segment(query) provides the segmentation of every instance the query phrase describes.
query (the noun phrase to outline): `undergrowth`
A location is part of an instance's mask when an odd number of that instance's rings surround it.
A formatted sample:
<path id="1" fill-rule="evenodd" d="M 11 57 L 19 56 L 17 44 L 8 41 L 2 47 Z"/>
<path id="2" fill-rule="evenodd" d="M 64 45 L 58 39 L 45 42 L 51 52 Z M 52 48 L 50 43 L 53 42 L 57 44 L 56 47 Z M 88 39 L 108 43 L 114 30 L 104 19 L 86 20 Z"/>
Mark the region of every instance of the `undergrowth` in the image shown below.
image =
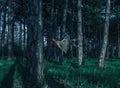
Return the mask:
<path id="1" fill-rule="evenodd" d="M 44 70 L 46 81 L 47 84 L 51 86 L 48 87 L 53 88 L 120 88 L 120 59 L 106 59 L 105 63 L 105 67 L 103 68 L 99 68 L 98 65 L 98 59 L 89 58 L 85 58 L 84 61 L 84 65 L 80 66 L 78 64 L 78 59 L 74 58 L 64 58 L 63 62 L 62 63 L 58 62 L 58 60 L 57 59 L 53 59 L 52 61 L 45 60 L 45 66 Z M 15 62 L 15 60 L 0 60 L 0 87 L 2 83 L 2 85 L 7 85 L 4 83 L 11 83 L 7 80 L 9 80 L 13 78 L 13 83 L 11 82 L 12 85 L 14 83 L 13 87 L 14 86 L 18 86 L 22 85 L 22 81 L 19 71 L 18 67 L 19 67 L 22 65 L 24 67 L 26 60 L 27 59 L 19 59 L 18 62 Z M 1 87 L 3 88 L 5 86 Z M 19 61 L 19 65 L 18 63 Z M 8 86 L 7 88 L 9 88 Z M 22 68 L 21 69 L 22 71 Z"/>
<path id="2" fill-rule="evenodd" d="M 57 79 L 61 79 L 64 80 L 64 83 L 70 85 L 71 87 L 72 88 L 79 88 L 77 87 L 86 88 L 120 88 L 120 60 L 106 60 L 105 63 L 105 67 L 103 68 L 99 68 L 98 65 L 98 61 L 97 59 L 85 58 L 85 62 L 84 65 L 80 66 L 79 67 L 77 59 L 70 59 L 64 58 L 64 60 L 61 64 L 57 64 L 60 63 L 55 60 L 51 61 L 46 61 L 46 65 L 45 70 L 46 74 L 48 77 L 49 78 L 51 76 Z"/>

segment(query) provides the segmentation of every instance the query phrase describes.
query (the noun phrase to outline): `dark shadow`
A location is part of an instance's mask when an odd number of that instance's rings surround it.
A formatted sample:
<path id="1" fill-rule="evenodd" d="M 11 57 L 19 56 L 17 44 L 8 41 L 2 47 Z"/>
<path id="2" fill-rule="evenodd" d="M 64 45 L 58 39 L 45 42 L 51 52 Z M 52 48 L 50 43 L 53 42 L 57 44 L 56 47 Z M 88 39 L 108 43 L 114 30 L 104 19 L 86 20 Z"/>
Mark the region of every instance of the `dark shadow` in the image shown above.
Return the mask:
<path id="1" fill-rule="evenodd" d="M 0 88 L 12 88 L 13 86 L 13 78 L 15 70 L 15 65 L 17 64 L 14 64 L 9 70 L 9 71 L 3 79 L 3 82 L 2 80 Z"/>
<path id="2" fill-rule="evenodd" d="M 21 78 L 22 76 L 23 88 L 39 88 L 35 86 L 36 84 L 36 82 L 33 76 L 32 77 L 32 73 L 31 75 L 28 68 L 27 70 L 26 67 L 21 63 L 19 62 L 21 61 L 17 61 L 17 65 L 18 73 L 19 71 Z M 50 88 L 66 88 L 63 86 L 65 85 L 58 82 L 60 81 L 56 81 L 56 79 L 51 76 L 46 75 L 45 78 L 46 83 L 47 83 Z M 35 75 L 35 74 L 34 73 L 34 75 Z M 28 79 L 28 77 L 29 77 L 29 78 Z M 31 78 L 32 78 L 32 79 L 31 80 Z"/>
<path id="3" fill-rule="evenodd" d="M 37 84 L 36 79 L 36 77 L 35 79 L 36 75 L 34 72 L 34 74 L 30 74 L 30 68 L 29 67 L 25 65 L 25 66 L 21 63 L 19 62 L 21 62 L 20 59 L 17 61 L 17 68 L 20 75 L 22 79 L 23 84 L 23 88 L 39 88 L 35 86 L 37 86 L 36 82 Z M 29 63 L 30 63 L 30 62 L 29 61 Z"/>
<path id="4" fill-rule="evenodd" d="M 26 85 L 26 74 L 27 74 L 25 70 L 25 68 L 22 64 L 18 62 L 18 71 L 21 77 L 22 77 L 23 87 L 26 88 L 27 88 Z"/>
<path id="5" fill-rule="evenodd" d="M 65 88 L 64 84 L 60 83 L 58 79 L 56 79 L 49 75 L 46 75 L 45 78 L 46 82 L 50 88 Z"/>

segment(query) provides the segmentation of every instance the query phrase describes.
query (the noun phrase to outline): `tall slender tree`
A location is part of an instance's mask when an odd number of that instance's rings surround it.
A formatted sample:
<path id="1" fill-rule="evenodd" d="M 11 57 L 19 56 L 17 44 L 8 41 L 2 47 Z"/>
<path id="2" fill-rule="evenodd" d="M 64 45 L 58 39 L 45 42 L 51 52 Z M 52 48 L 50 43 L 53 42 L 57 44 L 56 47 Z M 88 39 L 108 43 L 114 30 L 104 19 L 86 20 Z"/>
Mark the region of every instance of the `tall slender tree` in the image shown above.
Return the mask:
<path id="1" fill-rule="evenodd" d="M 37 50 L 36 54 L 37 60 L 37 79 L 38 85 L 41 85 L 38 87 L 42 87 L 44 84 L 44 77 L 43 68 L 44 70 L 43 66 L 44 68 L 43 63 L 43 25 L 42 18 L 43 20 L 42 13 L 42 0 L 37 0 L 38 2 L 38 10 L 39 8 L 38 13 L 39 11 L 38 16 L 39 20 L 38 21 L 38 28 L 37 26 L 38 30 L 37 28 L 38 33 L 37 38 Z"/>
<path id="2" fill-rule="evenodd" d="M 78 9 L 78 55 L 79 65 L 82 65 L 83 59 L 83 39 L 82 26 L 82 0 L 78 0 L 78 7 L 77 5 Z"/>
<path id="3" fill-rule="evenodd" d="M 3 50 L 5 43 L 5 35 L 6 23 L 6 13 L 7 15 L 6 9 L 6 5 L 3 10 L 4 10 L 3 13 L 4 13 L 3 16 L 2 27 L 1 40 L 1 48 L 2 58 L 4 54 L 4 48 Z"/>
<path id="4" fill-rule="evenodd" d="M 20 25 L 18 26 L 20 26 L 19 31 L 19 45 L 22 49 L 22 23 L 20 21 Z"/>
<path id="5" fill-rule="evenodd" d="M 11 31 L 15 30 L 13 28 L 13 21 L 14 13 L 12 3 L 12 1 L 9 1 L 8 4 L 8 16 L 9 14 L 8 19 L 8 59 L 11 59 L 13 50 L 12 49 L 12 34 L 13 32 Z"/>
<path id="6" fill-rule="evenodd" d="M 63 14 L 63 27 L 62 31 L 63 29 L 63 35 L 66 31 L 66 23 L 67 17 L 68 5 L 68 0 L 63 0 L 65 1 Z"/>
<path id="7" fill-rule="evenodd" d="M 107 46 L 108 42 L 108 38 L 109 28 L 109 21 L 110 13 L 110 9 L 111 5 L 109 4 L 111 4 L 110 0 L 107 0 L 106 9 L 105 22 L 104 30 L 103 39 L 102 49 L 101 50 L 99 63 L 99 67 L 104 67 L 104 61 L 106 53 Z"/>
<path id="8" fill-rule="evenodd" d="M 42 16 L 42 0 L 30 0 L 29 5 L 29 15 L 31 16 L 28 16 L 28 21 L 32 21 L 27 23 L 28 28 L 27 32 L 28 31 L 27 49 L 27 51 L 30 51 L 28 52 L 27 53 L 27 64 L 26 68 L 27 72 L 26 73 L 26 77 L 25 79 L 27 83 L 25 86 L 25 88 L 42 88 L 43 85 L 44 87 L 44 81 L 43 66 L 43 31 Z M 32 8 L 31 6 L 32 4 Z"/>
<path id="9" fill-rule="evenodd" d="M 120 57 L 120 24 L 118 24 L 118 57 Z"/>
<path id="10" fill-rule="evenodd" d="M 48 42 L 47 40 L 48 48 L 48 58 L 51 59 L 53 55 L 52 53 L 51 55 L 52 51 L 51 53 L 52 49 L 50 46 L 50 44 L 52 40 L 52 39 L 54 36 L 54 27 L 53 29 L 54 23 L 54 6 L 55 8 L 54 4 L 55 6 L 55 1 L 53 0 L 51 0 L 51 4 L 50 17 L 50 27 L 48 32 L 47 30 L 48 36 L 47 38 Z"/>
<path id="11" fill-rule="evenodd" d="M 26 39 L 27 41 L 26 35 L 27 37 L 26 33 L 27 29 L 26 28 L 25 17 L 24 20 L 24 26 L 23 30 L 24 34 L 23 35 L 23 47 L 24 55 L 25 57 L 26 45 Z"/>

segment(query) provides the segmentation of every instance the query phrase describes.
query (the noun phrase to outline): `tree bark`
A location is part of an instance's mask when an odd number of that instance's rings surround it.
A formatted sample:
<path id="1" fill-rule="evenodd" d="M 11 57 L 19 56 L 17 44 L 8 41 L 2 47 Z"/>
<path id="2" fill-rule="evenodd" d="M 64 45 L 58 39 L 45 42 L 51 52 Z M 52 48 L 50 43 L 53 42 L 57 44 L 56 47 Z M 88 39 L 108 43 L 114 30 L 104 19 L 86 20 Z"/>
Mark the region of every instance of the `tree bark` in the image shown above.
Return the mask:
<path id="1" fill-rule="evenodd" d="M 12 31 L 14 30 L 13 27 L 13 20 L 14 14 L 12 9 L 12 5 L 10 1 L 9 3 L 8 12 L 9 16 L 8 21 L 9 21 L 8 26 L 8 59 L 9 61 L 12 57 L 12 51 L 13 53 L 12 46 Z"/>
<path id="2" fill-rule="evenodd" d="M 66 31 L 66 23 L 67 17 L 68 5 L 68 0 L 65 0 L 64 10 L 63 15 L 63 34 L 66 33 L 67 29 Z M 63 37 L 64 37 L 64 36 L 63 35 Z"/>
<path id="3" fill-rule="evenodd" d="M 2 27 L 1 40 L 1 48 L 2 58 L 4 55 L 4 51 L 5 39 L 5 35 L 6 23 L 6 6 L 4 9 L 3 20 Z"/>
<path id="4" fill-rule="evenodd" d="M 105 18 L 106 16 L 105 21 L 105 27 L 103 37 L 103 42 L 101 51 L 100 56 L 99 63 L 99 67 L 104 67 L 104 63 L 106 52 L 108 41 L 109 25 L 109 21 L 110 11 L 110 0 L 107 0 L 106 14 Z"/>
<path id="5" fill-rule="evenodd" d="M 78 0 L 78 55 L 79 65 L 82 65 L 83 59 L 83 39 L 82 26 L 82 7 L 81 9 L 82 5 L 82 0 Z"/>
<path id="6" fill-rule="evenodd" d="M 25 53 L 26 55 L 27 60 L 26 65 L 25 80 L 24 79 L 25 84 L 24 87 L 27 88 L 35 88 L 37 83 L 37 76 L 36 78 L 37 74 L 37 69 L 36 71 L 37 67 L 37 63 L 36 52 L 36 41 L 37 43 L 36 34 L 37 33 L 36 30 L 37 29 L 36 26 L 37 25 L 35 21 L 36 21 L 36 17 L 37 13 L 36 15 L 35 10 L 36 10 L 35 3 L 37 7 L 37 4 L 34 2 L 37 0 L 30 0 L 28 4 L 28 9 L 26 22 L 27 24 L 27 30 L 28 28 L 27 33 L 27 49 Z"/>
<path id="7" fill-rule="evenodd" d="M 54 12 L 55 0 L 51 0 L 52 2 L 51 3 L 51 7 L 50 20 L 50 31 L 48 31 L 48 36 L 49 34 L 48 39 L 48 52 L 49 50 L 48 54 L 49 53 L 48 57 L 49 59 L 54 58 L 54 53 L 50 51 L 53 51 L 51 46 L 50 45 L 53 37 L 54 38 L 55 37 L 54 28 Z"/>
<path id="8" fill-rule="evenodd" d="M 1 48 L 1 39 L 2 37 L 1 38 L 2 30 L 2 26 L 1 28 L 2 24 L 2 14 L 0 12 L 0 50 Z M 1 54 L 0 55 L 1 58 Z M 1 53 L 1 50 L 0 52 Z"/>
<path id="9" fill-rule="evenodd" d="M 22 50 L 22 23 L 20 21 L 20 25 L 19 36 L 19 45 L 21 48 Z"/>
<path id="10" fill-rule="evenodd" d="M 118 24 L 118 56 L 120 59 L 120 24 Z"/>
<path id="11" fill-rule="evenodd" d="M 38 24 L 38 30 L 37 43 L 37 50 L 36 54 L 37 60 L 37 80 L 39 87 L 43 87 L 44 83 L 44 77 L 43 68 L 44 70 L 43 66 L 44 68 L 43 63 L 43 29 L 42 16 L 42 0 L 38 1 L 40 0 L 37 1 L 39 2 L 38 9 L 39 7 L 38 13 L 39 11 L 38 16 L 39 14 L 38 19 L 39 17 Z"/>
<path id="12" fill-rule="evenodd" d="M 25 74 L 26 74 L 26 80 L 24 80 L 28 83 L 25 86 L 25 88 L 42 88 L 44 85 L 44 81 L 43 66 L 43 31 L 42 16 L 42 0 L 31 0 L 29 4 L 30 4 L 29 7 L 29 11 L 31 11 L 27 14 L 29 14 L 27 23 L 28 29 L 28 34 L 27 47 L 27 51 L 30 51 L 28 52 L 27 53 L 27 61 L 26 70 L 27 70 Z M 31 6 L 32 4 L 32 8 Z M 34 10 L 34 14 L 33 12 Z"/>
<path id="13" fill-rule="evenodd" d="M 26 30 L 25 18 L 24 19 L 24 32 L 23 30 L 24 34 L 23 37 L 24 35 L 23 40 L 23 52 L 24 52 L 23 56 L 25 57 L 26 45 L 26 40 L 27 40 L 26 36 L 26 32 L 27 28 Z"/>

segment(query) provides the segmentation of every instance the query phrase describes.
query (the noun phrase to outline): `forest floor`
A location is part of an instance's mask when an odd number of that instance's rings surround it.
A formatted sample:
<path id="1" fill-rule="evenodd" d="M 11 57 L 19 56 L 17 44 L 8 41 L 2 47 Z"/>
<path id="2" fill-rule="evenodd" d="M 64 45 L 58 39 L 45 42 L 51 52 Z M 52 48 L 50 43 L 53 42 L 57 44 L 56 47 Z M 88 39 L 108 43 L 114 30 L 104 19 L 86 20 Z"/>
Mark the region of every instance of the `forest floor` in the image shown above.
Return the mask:
<path id="1" fill-rule="evenodd" d="M 14 59 L 10 60 L 6 60 L 4 59 L 0 60 L 0 88 L 22 88 L 22 79 L 20 74 L 18 70 L 18 63 L 15 61 L 17 61 L 15 57 Z"/>
<path id="2" fill-rule="evenodd" d="M 45 60 L 45 74 L 46 82 L 50 88 L 120 88 L 120 59 L 107 59 L 105 62 L 105 67 L 103 68 L 99 68 L 98 65 L 98 61 L 97 59 L 89 58 L 85 58 L 85 62 L 83 66 L 79 66 L 78 64 L 78 60 L 75 58 L 70 59 L 64 58 L 63 62 L 61 63 L 58 62 L 57 59 L 55 59 L 51 61 Z M 0 60 L 0 88 L 21 88 L 22 82 L 21 76 L 18 70 L 19 65 L 18 64 L 16 61 L 17 60 Z M 25 61 L 20 61 L 23 62 Z M 14 86 L 16 87 L 13 87 Z"/>
<path id="3" fill-rule="evenodd" d="M 78 60 L 74 58 L 70 59 L 65 58 L 63 62 L 60 65 L 56 60 L 52 61 L 46 61 L 46 74 L 49 80 L 49 77 L 51 77 L 57 80 L 59 80 L 60 83 L 65 85 L 66 87 L 64 88 L 120 88 L 120 59 L 107 59 L 105 62 L 105 67 L 103 68 L 99 68 L 98 65 L 98 61 L 97 59 L 89 58 L 85 58 L 84 64 L 83 66 L 79 66 L 78 64 Z M 51 88 L 61 88 L 63 87 L 58 87 L 58 86 L 53 84 L 53 87 Z"/>

